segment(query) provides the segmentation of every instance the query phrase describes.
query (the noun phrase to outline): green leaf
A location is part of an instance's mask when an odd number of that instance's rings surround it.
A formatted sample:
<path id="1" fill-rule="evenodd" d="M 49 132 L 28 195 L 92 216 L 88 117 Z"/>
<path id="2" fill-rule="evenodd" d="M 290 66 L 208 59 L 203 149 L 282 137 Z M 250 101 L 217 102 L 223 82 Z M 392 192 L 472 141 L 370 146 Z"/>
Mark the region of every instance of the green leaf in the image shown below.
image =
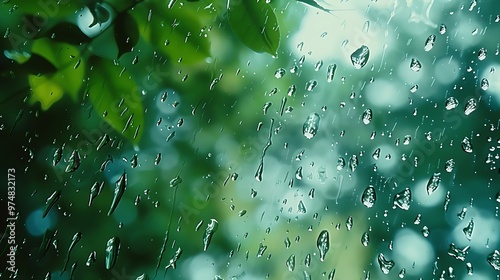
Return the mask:
<path id="1" fill-rule="evenodd" d="M 76 47 L 66 43 L 56 42 L 46 38 L 34 40 L 32 48 L 32 58 L 41 63 L 46 60 L 58 70 L 53 74 L 48 73 L 43 75 L 29 75 L 28 80 L 31 87 L 32 94 L 30 97 L 30 103 L 40 102 L 43 110 L 48 109 L 66 93 L 76 102 L 84 78 L 85 70 L 84 62 L 80 60 L 80 52 Z M 25 63 L 30 63 L 30 59 Z"/>
<path id="2" fill-rule="evenodd" d="M 74 45 L 79 45 L 90 41 L 90 38 L 83 33 L 78 26 L 72 23 L 66 22 L 59 22 L 43 35 L 43 37 L 48 37 L 56 41 L 61 42 L 65 42 Z"/>
<path id="3" fill-rule="evenodd" d="M 133 14 L 138 23 L 140 28 L 141 36 L 157 50 L 166 55 L 174 62 L 180 61 L 185 64 L 193 64 L 204 60 L 210 56 L 210 43 L 209 38 L 200 32 L 204 28 L 206 29 L 207 24 L 203 22 L 210 16 L 209 11 L 198 9 L 196 3 L 192 3 L 188 5 L 176 5 L 171 9 L 167 8 L 167 1 L 145 2 L 136 8 Z M 152 11 L 149 21 L 147 15 Z"/>
<path id="4" fill-rule="evenodd" d="M 118 58 L 125 53 L 132 51 L 133 47 L 137 44 L 139 37 L 139 30 L 136 22 L 134 18 L 128 13 L 122 13 L 116 18 L 114 26 L 115 35 L 115 39 L 118 47 Z"/>
<path id="5" fill-rule="evenodd" d="M 261 0 L 262 1 L 250 0 L 233 0 L 229 2 L 228 17 L 229 23 L 233 31 L 240 41 L 252 50 L 260 53 L 265 52 L 275 56 L 280 43 L 280 33 L 278 23 L 275 15 L 270 5 Z"/>
<path id="6" fill-rule="evenodd" d="M 144 113 L 141 96 L 138 88 L 135 82 L 124 68 L 119 66 L 115 66 L 112 61 L 96 57 L 93 57 L 88 60 L 91 67 L 89 73 L 89 98 L 94 108 L 104 119 L 113 128 L 135 144 L 139 143 L 144 127 Z"/>
<path id="7" fill-rule="evenodd" d="M 325 12 L 329 13 L 333 10 L 327 9 L 322 6 L 317 2 L 314 0 L 298 0 L 296 1 L 304 3 L 313 7 L 321 10 Z"/>

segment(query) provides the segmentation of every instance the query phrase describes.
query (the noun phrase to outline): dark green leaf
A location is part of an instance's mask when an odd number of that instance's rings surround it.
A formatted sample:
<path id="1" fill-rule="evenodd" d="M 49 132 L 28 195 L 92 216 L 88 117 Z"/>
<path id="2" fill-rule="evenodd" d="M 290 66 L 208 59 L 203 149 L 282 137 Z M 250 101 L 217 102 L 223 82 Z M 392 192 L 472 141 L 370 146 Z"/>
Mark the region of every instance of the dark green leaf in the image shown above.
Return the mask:
<path id="1" fill-rule="evenodd" d="M 41 37 L 48 37 L 56 41 L 61 42 L 65 42 L 74 45 L 79 45 L 84 43 L 90 41 L 90 38 L 83 33 L 78 26 L 72 23 L 66 22 L 59 22 Z"/>
<path id="2" fill-rule="evenodd" d="M 130 52 L 137 43 L 139 38 L 139 30 L 136 22 L 134 18 L 128 13 L 122 13 L 116 18 L 115 25 L 115 40 L 116 40 L 119 52 L 118 53 L 118 58 L 126 52 Z"/>
<path id="3" fill-rule="evenodd" d="M 127 71 L 123 70 L 123 67 L 115 66 L 112 61 L 96 57 L 88 59 L 91 66 L 89 73 L 89 98 L 94 108 L 104 119 L 108 123 L 117 131 L 136 144 L 139 142 L 144 128 L 144 114 L 141 96 L 138 87 Z"/>
<path id="4" fill-rule="evenodd" d="M 329 9 L 327 9 L 320 5 L 319 5 L 317 1 L 313 0 L 296 0 L 303 3 L 304 3 L 313 7 L 321 10 L 325 12 L 329 13 L 332 11 Z"/>
<path id="5" fill-rule="evenodd" d="M 28 61 L 22 64 L 22 68 L 24 68 L 29 74 L 36 75 L 45 74 L 49 74 L 53 73 L 57 71 L 57 68 L 50 62 L 45 58 L 37 54 L 33 53 Z"/>
<path id="6" fill-rule="evenodd" d="M 193 64 L 204 60 L 210 56 L 210 43 L 209 38 L 200 34 L 200 30 L 207 28 L 203 21 L 212 17 L 208 11 L 199 10 L 198 4 L 184 5 L 176 5 L 171 9 L 166 8 L 168 1 L 158 2 L 151 1 L 145 3 L 136 9 L 135 17 L 140 26 L 141 36 L 147 41 L 156 49 L 167 56 L 174 61 L 180 61 L 186 64 Z M 150 10 L 154 11 L 149 22 L 143 14 Z"/>
<path id="7" fill-rule="evenodd" d="M 228 15 L 229 23 L 233 31 L 240 41 L 244 43 L 249 48 L 257 52 L 266 52 L 272 55 L 276 55 L 280 42 L 280 35 L 278 23 L 275 15 L 270 5 L 263 1 L 249 0 L 234 0 L 229 3 Z"/>

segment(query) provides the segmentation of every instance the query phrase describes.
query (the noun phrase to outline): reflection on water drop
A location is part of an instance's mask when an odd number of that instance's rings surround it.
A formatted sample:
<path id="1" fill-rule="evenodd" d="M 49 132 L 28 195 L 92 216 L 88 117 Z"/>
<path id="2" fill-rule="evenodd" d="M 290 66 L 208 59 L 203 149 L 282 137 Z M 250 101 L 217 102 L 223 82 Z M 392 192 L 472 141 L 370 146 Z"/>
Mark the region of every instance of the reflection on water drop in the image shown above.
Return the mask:
<path id="1" fill-rule="evenodd" d="M 320 119 L 319 115 L 315 113 L 311 113 L 306 119 L 306 120 L 303 125 L 303 135 L 308 139 L 309 139 L 313 138 L 316 134 L 319 128 L 319 123 Z"/>
<path id="2" fill-rule="evenodd" d="M 374 207 L 373 206 L 376 201 L 376 195 L 375 188 L 371 185 L 369 185 L 364 191 L 361 198 L 362 203 L 368 208 Z"/>
<path id="3" fill-rule="evenodd" d="M 410 69 L 414 71 L 415 72 L 419 72 L 421 70 L 422 66 L 419 60 L 418 60 L 414 58 L 412 58 L 410 65 Z"/>
<path id="4" fill-rule="evenodd" d="M 320 261 L 323 262 L 327 252 L 328 252 L 330 246 L 330 242 L 329 233 L 327 230 L 322 230 L 317 239 L 317 247 L 320 253 Z"/>
<path id="5" fill-rule="evenodd" d="M 365 66 L 369 58 L 370 52 L 368 47 L 364 45 L 363 45 L 351 54 L 351 61 L 353 65 L 356 69 L 360 69 Z"/>

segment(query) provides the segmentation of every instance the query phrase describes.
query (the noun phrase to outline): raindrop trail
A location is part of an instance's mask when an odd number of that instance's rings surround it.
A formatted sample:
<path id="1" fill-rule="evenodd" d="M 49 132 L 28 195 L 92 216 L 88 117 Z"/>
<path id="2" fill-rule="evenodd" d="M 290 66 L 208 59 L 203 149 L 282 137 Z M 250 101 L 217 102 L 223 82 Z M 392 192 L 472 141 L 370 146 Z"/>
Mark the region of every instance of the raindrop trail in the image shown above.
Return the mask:
<path id="1" fill-rule="evenodd" d="M 268 134 L 268 139 L 262 151 L 262 154 L 260 158 L 260 161 L 259 165 L 255 174 L 255 179 L 258 181 L 262 181 L 263 165 L 265 155 L 267 150 L 272 144 L 272 133 L 274 124 L 274 120 L 272 117 L 270 120 L 270 126 Z"/>
<path id="2" fill-rule="evenodd" d="M 154 279 L 155 279 L 158 273 L 159 268 L 161 264 L 162 259 L 167 247 L 167 243 L 169 238 L 169 234 L 173 217 L 174 210 L 176 202 L 177 191 L 178 187 L 175 187 L 174 189 L 172 205 L 169 220 L 165 234 L 165 237 L 158 257 L 158 261 L 155 270 L 155 274 L 153 278 Z M 177 174 L 176 177 L 178 177 L 182 171 L 182 170 L 184 166 L 185 162 L 183 162 L 180 169 Z"/>

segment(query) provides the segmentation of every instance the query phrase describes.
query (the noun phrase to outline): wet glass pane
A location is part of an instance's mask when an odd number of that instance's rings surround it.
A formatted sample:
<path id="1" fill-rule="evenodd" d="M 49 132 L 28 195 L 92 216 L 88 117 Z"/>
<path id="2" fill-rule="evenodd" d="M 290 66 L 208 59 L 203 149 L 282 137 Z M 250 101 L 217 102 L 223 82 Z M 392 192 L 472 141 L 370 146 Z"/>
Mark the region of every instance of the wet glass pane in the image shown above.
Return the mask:
<path id="1" fill-rule="evenodd" d="M 0 4 L 1 51 L 0 58 L 1 85 L 0 116 L 2 186 L 0 201 L 5 230 L 0 242 L 5 269 L 0 271 L 1 279 L 466 279 L 498 279 L 500 275 L 500 159 L 500 57 L 500 7 L 496 0 L 439 1 L 219 0 L 32 1 L 6 0 Z"/>

